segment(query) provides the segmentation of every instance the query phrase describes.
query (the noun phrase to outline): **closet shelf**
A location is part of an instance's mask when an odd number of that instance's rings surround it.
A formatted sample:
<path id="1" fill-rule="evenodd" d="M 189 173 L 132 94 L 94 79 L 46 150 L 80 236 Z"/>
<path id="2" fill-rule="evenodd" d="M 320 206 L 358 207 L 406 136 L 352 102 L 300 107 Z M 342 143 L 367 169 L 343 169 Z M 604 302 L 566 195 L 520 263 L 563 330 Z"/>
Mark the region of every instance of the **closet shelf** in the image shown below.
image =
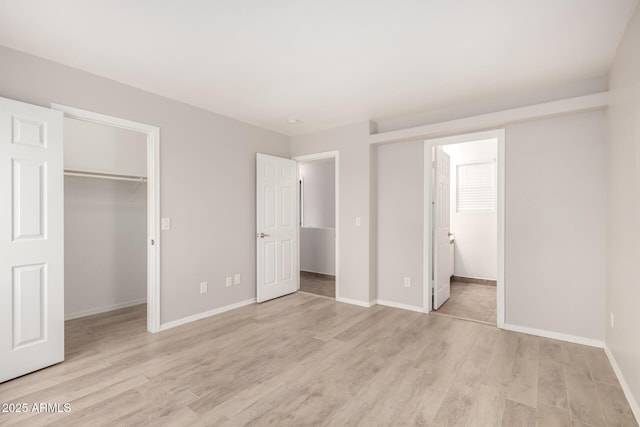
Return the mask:
<path id="1" fill-rule="evenodd" d="M 105 179 L 126 181 L 141 182 L 147 182 L 147 178 L 142 176 L 138 176 L 118 174 L 104 173 L 93 172 L 74 170 L 64 169 L 64 176 L 86 177 L 91 178 Z"/>

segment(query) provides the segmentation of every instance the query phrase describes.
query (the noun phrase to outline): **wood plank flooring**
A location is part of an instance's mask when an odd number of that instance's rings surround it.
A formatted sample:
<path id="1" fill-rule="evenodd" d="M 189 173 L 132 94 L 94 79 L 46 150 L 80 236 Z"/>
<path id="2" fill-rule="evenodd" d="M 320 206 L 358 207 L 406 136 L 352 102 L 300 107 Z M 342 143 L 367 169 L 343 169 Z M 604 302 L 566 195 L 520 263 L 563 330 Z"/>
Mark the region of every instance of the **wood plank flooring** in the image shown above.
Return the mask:
<path id="1" fill-rule="evenodd" d="M 637 426 L 603 350 L 499 330 L 488 325 L 380 306 L 367 309 L 300 293 L 257 305 L 251 305 L 156 334 L 146 333 L 144 305 L 66 322 L 66 362 L 0 385 L 0 402 L 44 402 L 71 403 L 70 413 L 0 414 L 0 425 L 35 425 L 94 426 L 108 425 L 199 426 L 387 426 Z"/>
<path id="2" fill-rule="evenodd" d="M 335 298 L 335 276 L 330 276 L 322 274 L 313 273 L 301 271 L 300 274 L 300 291 L 328 297 Z"/>
<path id="3" fill-rule="evenodd" d="M 496 287 L 490 285 L 458 282 L 452 281 L 450 287 L 450 297 L 436 312 L 441 314 L 445 314 L 461 318 L 485 322 L 495 325 L 497 324 L 497 294 Z"/>

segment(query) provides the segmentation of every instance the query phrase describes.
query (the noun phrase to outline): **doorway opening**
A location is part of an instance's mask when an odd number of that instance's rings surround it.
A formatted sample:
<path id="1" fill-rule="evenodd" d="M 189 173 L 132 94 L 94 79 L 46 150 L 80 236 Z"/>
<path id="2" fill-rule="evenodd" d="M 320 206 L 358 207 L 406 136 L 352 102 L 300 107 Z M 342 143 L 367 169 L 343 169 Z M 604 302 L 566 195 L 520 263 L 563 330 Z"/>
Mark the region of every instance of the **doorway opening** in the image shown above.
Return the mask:
<path id="1" fill-rule="evenodd" d="M 159 128 L 69 107 L 52 104 L 52 109 L 64 112 L 65 238 L 65 320 L 72 319 L 129 307 L 138 315 L 146 315 L 146 327 L 149 332 L 160 331 L 159 217 Z"/>
<path id="2" fill-rule="evenodd" d="M 426 276 L 424 306 L 428 311 L 503 327 L 504 323 L 504 129 L 425 141 L 425 256 Z"/>
<path id="3" fill-rule="evenodd" d="M 300 286 L 299 291 L 335 299 L 339 295 L 338 262 L 338 152 L 329 152 L 294 158 L 298 163 L 299 203 L 299 248 Z"/>

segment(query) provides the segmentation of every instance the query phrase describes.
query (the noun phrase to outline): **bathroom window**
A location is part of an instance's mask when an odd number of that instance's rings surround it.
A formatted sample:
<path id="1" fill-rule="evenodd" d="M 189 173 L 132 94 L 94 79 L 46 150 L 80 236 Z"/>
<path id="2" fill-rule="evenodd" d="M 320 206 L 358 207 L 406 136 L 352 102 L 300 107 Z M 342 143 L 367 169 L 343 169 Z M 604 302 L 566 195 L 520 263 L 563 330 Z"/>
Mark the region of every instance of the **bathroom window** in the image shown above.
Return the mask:
<path id="1" fill-rule="evenodd" d="M 495 161 L 488 161 L 486 162 L 481 162 L 462 164 L 458 164 L 456 168 L 456 212 L 494 212 L 496 203 Z"/>

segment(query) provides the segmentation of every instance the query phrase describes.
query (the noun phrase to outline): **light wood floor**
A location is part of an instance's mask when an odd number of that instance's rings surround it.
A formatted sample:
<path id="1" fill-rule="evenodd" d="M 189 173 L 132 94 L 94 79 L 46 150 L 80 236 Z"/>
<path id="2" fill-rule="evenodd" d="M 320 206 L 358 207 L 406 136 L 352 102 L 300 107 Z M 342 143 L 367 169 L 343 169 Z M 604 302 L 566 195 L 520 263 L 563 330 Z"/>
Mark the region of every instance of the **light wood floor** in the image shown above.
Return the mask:
<path id="1" fill-rule="evenodd" d="M 446 314 L 462 318 L 486 322 L 496 325 L 497 292 L 495 286 L 471 283 L 467 283 L 452 281 L 450 287 L 450 298 L 436 311 L 441 314 Z"/>
<path id="2" fill-rule="evenodd" d="M 301 271 L 300 274 L 300 291 L 328 297 L 335 298 L 335 276 L 331 276 Z"/>
<path id="3" fill-rule="evenodd" d="M 140 306 L 67 322 L 66 362 L 0 385 L 0 402 L 71 402 L 70 414 L 0 414 L 1 425 L 36 425 L 55 424 L 67 426 L 132 425 L 218 426 L 413 425 L 452 426 L 603 426 L 636 425 L 615 376 L 602 350 L 509 332 L 478 323 L 379 306 L 366 309 L 300 293 L 258 305 L 252 305 L 156 334 L 145 333 L 145 307 Z"/>

